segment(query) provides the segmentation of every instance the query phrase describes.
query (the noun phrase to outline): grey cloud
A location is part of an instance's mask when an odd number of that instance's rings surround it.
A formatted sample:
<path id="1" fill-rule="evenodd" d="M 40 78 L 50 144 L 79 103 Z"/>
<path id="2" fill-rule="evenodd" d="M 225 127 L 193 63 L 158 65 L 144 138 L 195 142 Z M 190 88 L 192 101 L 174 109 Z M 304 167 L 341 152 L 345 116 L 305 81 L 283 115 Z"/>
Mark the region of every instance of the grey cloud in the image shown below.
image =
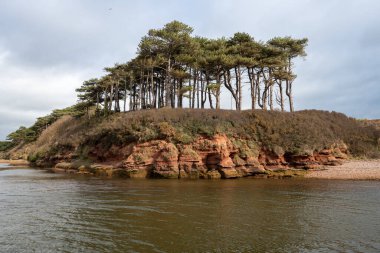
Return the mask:
<path id="1" fill-rule="evenodd" d="M 10 111 L 9 108 L 5 108 L 1 110 L 0 111 L 1 120 L 0 123 L 0 135 L 4 140 L 8 134 L 12 131 L 16 130 L 17 129 L 21 126 L 28 126 L 30 123 L 35 121 L 36 117 L 39 117 L 43 115 L 43 114 L 34 111 L 26 110 L 14 110 L 12 107 Z"/>
<path id="2" fill-rule="evenodd" d="M 267 40 L 275 36 L 308 37 L 310 41 L 306 61 L 298 60 L 295 67 L 298 77 L 295 83 L 295 100 L 297 109 L 308 109 L 312 108 L 338 111 L 360 118 L 380 118 L 380 72 L 380 35 L 377 31 L 380 26 L 380 17 L 377 12 L 380 7 L 380 3 L 371 0 L 355 1 L 331 0 L 273 0 L 267 1 L 233 0 L 187 0 L 183 1 L 167 0 L 159 1 L 147 0 L 143 1 L 57 0 L 13 1 L 0 1 L 0 95 L 0 139 L 20 125 L 31 125 L 36 116 L 42 116 L 54 108 L 62 108 L 76 101 L 74 90 L 83 80 L 103 74 L 102 68 L 118 62 L 125 62 L 134 56 L 140 39 L 151 28 L 157 28 L 174 19 L 180 20 L 194 27 L 196 35 L 211 37 L 231 36 L 236 31 L 250 32 L 257 40 Z M 230 108 L 230 96 L 224 93 L 224 108 Z M 249 97 L 244 97 L 244 107 L 249 108 Z"/>

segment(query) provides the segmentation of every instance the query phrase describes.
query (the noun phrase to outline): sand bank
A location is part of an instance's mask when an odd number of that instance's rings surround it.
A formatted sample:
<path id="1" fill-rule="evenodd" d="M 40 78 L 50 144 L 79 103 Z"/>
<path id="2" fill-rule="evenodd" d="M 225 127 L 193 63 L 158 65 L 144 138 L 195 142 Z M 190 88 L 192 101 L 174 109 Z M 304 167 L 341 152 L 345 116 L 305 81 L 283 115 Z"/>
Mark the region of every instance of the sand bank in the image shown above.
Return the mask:
<path id="1" fill-rule="evenodd" d="M 380 160 L 347 160 L 343 165 L 339 166 L 329 166 L 322 170 L 311 171 L 304 176 L 307 178 L 332 179 L 360 180 L 380 180 Z"/>
<path id="2" fill-rule="evenodd" d="M 29 162 L 25 160 L 8 160 L 0 159 L 0 164 L 8 164 L 12 166 L 28 166 L 29 164 Z"/>

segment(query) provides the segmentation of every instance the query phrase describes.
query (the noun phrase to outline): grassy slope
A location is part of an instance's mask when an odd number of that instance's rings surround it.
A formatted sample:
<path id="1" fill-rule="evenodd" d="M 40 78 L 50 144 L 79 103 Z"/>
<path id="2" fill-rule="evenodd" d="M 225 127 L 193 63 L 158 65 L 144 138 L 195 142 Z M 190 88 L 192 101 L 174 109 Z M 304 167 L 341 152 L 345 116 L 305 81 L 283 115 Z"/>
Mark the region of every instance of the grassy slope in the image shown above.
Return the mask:
<path id="1" fill-rule="evenodd" d="M 380 119 L 376 119 L 378 120 L 360 120 L 360 123 L 364 126 L 372 126 L 379 130 L 380 132 Z"/>
<path id="2" fill-rule="evenodd" d="M 165 139 L 178 145 L 191 143 L 196 138 L 200 136 L 212 136 L 219 133 L 228 135 L 238 149 L 242 140 L 258 147 L 298 154 L 308 153 L 328 147 L 334 144 L 343 142 L 348 145 L 351 153 L 355 156 L 361 156 L 374 157 L 379 156 L 378 140 L 380 133 L 371 126 L 364 126 L 356 120 L 339 113 L 312 110 L 293 113 L 287 113 L 264 111 L 235 111 L 219 110 L 161 109 L 115 114 L 107 118 L 86 120 L 85 118 L 77 119 L 66 115 L 44 131 L 37 141 L 28 147 L 30 160 L 34 161 L 43 160 L 52 160 L 57 154 L 61 157 L 70 154 L 75 154 L 75 159 L 94 161 L 104 161 L 120 159 L 130 152 L 131 144 L 138 142 L 144 142 L 157 139 Z"/>

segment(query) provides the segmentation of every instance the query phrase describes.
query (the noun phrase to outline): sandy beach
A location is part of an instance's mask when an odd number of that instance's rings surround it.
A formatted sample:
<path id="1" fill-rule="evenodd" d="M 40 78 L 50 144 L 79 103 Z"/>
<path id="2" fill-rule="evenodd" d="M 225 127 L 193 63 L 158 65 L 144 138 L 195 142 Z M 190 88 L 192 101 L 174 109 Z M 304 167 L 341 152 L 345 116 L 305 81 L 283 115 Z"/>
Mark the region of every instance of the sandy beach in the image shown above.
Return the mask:
<path id="1" fill-rule="evenodd" d="M 347 160 L 343 165 L 339 166 L 329 166 L 322 170 L 311 171 L 304 176 L 307 178 L 332 179 L 358 180 L 380 180 L 380 160 Z"/>
<path id="2" fill-rule="evenodd" d="M 322 169 L 309 171 L 304 177 L 306 178 L 323 179 L 332 179 L 355 180 L 380 180 L 380 159 L 375 160 L 349 160 L 345 161 L 343 165 L 339 166 L 327 166 Z M 25 166 L 29 165 L 28 161 L 22 160 L 0 160 L 0 164 L 8 164 L 15 167 Z"/>
<path id="3" fill-rule="evenodd" d="M 8 164 L 12 166 L 28 166 L 29 164 L 29 162 L 25 160 L 8 160 L 0 159 L 0 164 Z"/>

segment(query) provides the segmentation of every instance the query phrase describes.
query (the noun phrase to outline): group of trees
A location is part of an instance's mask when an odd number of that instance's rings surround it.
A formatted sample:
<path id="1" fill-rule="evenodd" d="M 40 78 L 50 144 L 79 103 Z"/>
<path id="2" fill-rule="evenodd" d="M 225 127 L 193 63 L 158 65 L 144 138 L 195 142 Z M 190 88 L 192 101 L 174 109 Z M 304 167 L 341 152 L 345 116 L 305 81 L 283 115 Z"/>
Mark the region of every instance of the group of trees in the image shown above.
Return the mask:
<path id="1" fill-rule="evenodd" d="M 293 62 L 295 58 L 306 56 L 305 49 L 308 39 L 294 39 L 290 37 L 276 37 L 265 43 L 257 41 L 247 33 L 237 33 L 231 38 L 210 39 L 192 36 L 193 29 L 187 25 L 177 21 L 166 24 L 162 29 L 153 29 L 141 39 L 136 57 L 125 64 L 117 64 L 112 67 L 104 68 L 107 73 L 104 77 L 87 80 L 77 89 L 79 101 L 76 105 L 62 110 L 56 110 L 44 117 L 38 118 L 35 124 L 29 128 L 23 127 L 8 135 L 9 142 L 4 143 L 0 146 L 9 147 L 22 142 L 30 142 L 35 140 L 45 128 L 63 115 L 83 115 L 95 106 L 97 112 L 106 115 L 111 112 L 130 111 L 165 107 L 176 108 L 202 108 L 221 109 L 221 90 L 229 92 L 237 111 L 242 109 L 243 93 L 247 92 L 250 99 L 252 109 L 273 110 L 277 108 L 284 111 L 287 103 L 290 111 L 294 111 L 293 94 L 293 83 L 296 77 L 293 71 Z"/>
<path id="2" fill-rule="evenodd" d="M 293 92 L 293 83 L 296 77 L 293 71 L 293 62 L 295 58 L 306 56 L 305 49 L 308 39 L 294 39 L 290 37 L 276 37 L 265 43 L 256 41 L 248 33 L 237 33 L 231 38 L 210 39 L 199 37 L 192 37 L 193 29 L 187 25 L 177 21 L 166 24 L 162 29 L 153 29 L 141 39 L 136 57 L 125 64 L 117 64 L 113 67 L 105 68 L 106 75 L 98 79 L 92 79 L 84 82 L 82 86 L 76 90 L 81 104 L 87 108 L 93 106 L 107 114 L 111 111 L 121 111 L 168 107 L 175 108 L 202 108 L 221 109 L 221 91 L 224 87 L 230 94 L 234 102 L 236 110 L 242 110 L 243 92 L 249 91 L 251 109 L 273 110 L 277 108 L 284 111 L 287 103 L 290 111 L 294 111 Z M 244 89 L 245 84 L 249 84 L 249 89 Z"/>

